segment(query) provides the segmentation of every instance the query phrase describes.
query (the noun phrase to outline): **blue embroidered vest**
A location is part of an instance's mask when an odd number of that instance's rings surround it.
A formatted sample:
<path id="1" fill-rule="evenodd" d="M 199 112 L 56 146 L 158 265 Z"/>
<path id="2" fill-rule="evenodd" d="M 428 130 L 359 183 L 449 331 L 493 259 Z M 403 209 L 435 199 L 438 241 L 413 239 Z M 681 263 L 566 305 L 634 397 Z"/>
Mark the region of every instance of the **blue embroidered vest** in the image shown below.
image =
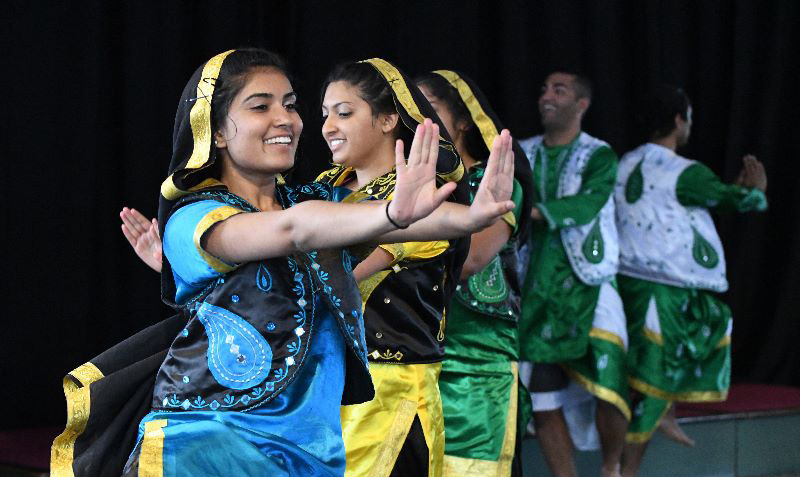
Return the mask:
<path id="1" fill-rule="evenodd" d="M 349 255 L 340 248 L 245 263 L 235 270 L 218 278 L 203 291 L 181 306 L 189 315 L 188 322 L 173 342 L 157 375 L 152 405 L 153 410 L 184 411 L 230 410 L 242 411 L 254 408 L 272 399 L 290 384 L 303 363 L 314 333 L 314 321 L 323 305 L 334 316 L 347 344 L 345 382 L 342 404 L 354 404 L 371 400 L 374 393 L 368 369 L 360 294 L 351 273 Z M 331 190 L 327 185 L 314 183 L 297 187 L 277 186 L 276 193 L 284 209 L 304 200 L 330 200 Z M 191 195 L 178 202 L 170 214 L 190 203 L 203 200 L 215 200 L 248 212 L 257 210 L 242 199 L 226 191 L 210 191 Z"/>

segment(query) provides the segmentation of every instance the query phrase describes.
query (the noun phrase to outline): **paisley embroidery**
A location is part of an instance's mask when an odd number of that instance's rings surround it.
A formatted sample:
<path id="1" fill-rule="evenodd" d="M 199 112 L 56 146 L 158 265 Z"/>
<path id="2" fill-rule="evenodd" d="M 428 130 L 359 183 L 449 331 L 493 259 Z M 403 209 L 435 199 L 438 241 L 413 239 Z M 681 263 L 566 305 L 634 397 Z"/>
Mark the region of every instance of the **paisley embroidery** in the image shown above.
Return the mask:
<path id="1" fill-rule="evenodd" d="M 261 262 L 258 268 L 256 278 L 257 287 L 264 292 L 269 292 L 272 287 L 272 278 L 270 273 L 267 268 L 265 263 Z"/>
<path id="2" fill-rule="evenodd" d="M 696 263 L 705 268 L 712 269 L 716 267 L 719 263 L 719 256 L 714 248 L 693 226 L 692 228 L 694 239 L 692 250 L 693 257 Z"/>
<path id="3" fill-rule="evenodd" d="M 509 290 L 504 276 L 500 257 L 497 254 L 492 261 L 481 271 L 469 277 L 468 282 L 469 289 L 475 297 L 486 303 L 496 303 L 504 301 L 508 296 Z"/>
<path id="4" fill-rule="evenodd" d="M 644 187 L 644 181 L 641 169 L 644 159 L 641 159 L 629 176 L 625 188 L 625 198 L 627 202 L 631 204 L 636 202 L 642 195 Z"/>
<path id="5" fill-rule="evenodd" d="M 582 251 L 584 256 L 589 263 L 596 264 L 602 262 L 604 255 L 604 242 L 600 227 L 600 220 L 598 216 L 595 222 L 584 241 L 582 247 Z"/>
<path id="6" fill-rule="evenodd" d="M 241 317 L 227 310 L 204 302 L 198 310 L 197 317 L 204 326 L 209 342 L 207 353 L 208 367 L 217 382 L 228 388 L 239 390 L 251 388 L 265 380 L 271 368 L 272 351 L 268 343 L 254 327 Z"/>

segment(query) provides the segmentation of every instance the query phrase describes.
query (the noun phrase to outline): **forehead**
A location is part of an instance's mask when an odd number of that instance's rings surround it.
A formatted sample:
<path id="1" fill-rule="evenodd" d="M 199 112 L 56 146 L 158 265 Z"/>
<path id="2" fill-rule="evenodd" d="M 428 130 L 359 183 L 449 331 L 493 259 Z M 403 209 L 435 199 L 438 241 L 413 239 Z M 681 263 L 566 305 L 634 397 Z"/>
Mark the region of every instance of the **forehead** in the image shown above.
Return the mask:
<path id="1" fill-rule="evenodd" d="M 268 93 L 278 97 L 282 96 L 293 91 L 291 84 L 285 74 L 275 68 L 259 68 L 249 73 L 244 86 L 239 94 L 240 98 L 246 98 L 252 94 L 261 93 Z"/>
<path id="2" fill-rule="evenodd" d="M 556 72 L 549 74 L 544 83 L 546 85 L 552 86 L 561 85 L 565 86 L 569 88 L 573 88 L 575 79 L 574 75 L 567 73 Z"/>
<path id="3" fill-rule="evenodd" d="M 323 105 L 330 106 L 343 102 L 355 103 L 366 102 L 361 98 L 359 88 L 345 81 L 336 81 L 329 84 L 326 89 L 323 101 Z"/>

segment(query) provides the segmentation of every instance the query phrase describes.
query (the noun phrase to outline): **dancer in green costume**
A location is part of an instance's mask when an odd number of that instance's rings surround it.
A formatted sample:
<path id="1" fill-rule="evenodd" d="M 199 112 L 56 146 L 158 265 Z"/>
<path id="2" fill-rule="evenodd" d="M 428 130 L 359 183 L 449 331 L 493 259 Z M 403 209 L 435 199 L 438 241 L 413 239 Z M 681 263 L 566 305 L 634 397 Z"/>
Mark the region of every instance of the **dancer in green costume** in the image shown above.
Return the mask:
<path id="1" fill-rule="evenodd" d="M 653 94 L 645 108 L 645 125 L 648 142 L 623 156 L 619 168 L 619 177 L 615 193 L 620 244 L 619 286 L 625 307 L 631 344 L 628 357 L 631 387 L 641 395 L 636 399 L 623 460 L 623 475 L 635 476 L 648 440 L 674 401 L 698 402 L 726 400 L 730 379 L 730 337 L 732 322 L 730 310 L 717 294 L 727 289 L 723 248 L 708 210 L 748 212 L 766 210 L 766 175 L 762 164 L 753 156 L 745 156 L 743 169 L 735 184 L 725 184 L 705 165 L 677 155 L 674 150 L 688 142 L 692 111 L 688 96 L 678 88 L 662 85 Z M 672 416 L 667 415 L 664 427 L 673 438 L 690 445 L 692 441 L 681 432 Z"/>
<path id="2" fill-rule="evenodd" d="M 533 168 L 536 202 L 531 214 L 534 221 L 530 243 L 530 259 L 523 291 L 522 315 L 519 326 L 522 380 L 531 392 L 535 429 L 550 469 L 556 476 L 576 476 L 571 447 L 578 444 L 570 435 L 565 417 L 581 394 L 592 403 L 585 390 L 596 398 L 595 419 L 603 457 L 602 475 L 617 476 L 627 422 L 630 417 L 624 368 L 627 339 L 624 314 L 614 281 L 619 257 L 612 194 L 616 177 L 617 159 L 609 145 L 581 131 L 581 120 L 592 99 L 590 84 L 583 76 L 556 71 L 547 77 L 538 103 L 545 134 L 520 141 Z M 587 428 L 594 430 L 590 419 Z"/>
<path id="3" fill-rule="evenodd" d="M 532 204 L 532 179 L 529 164 L 522 149 L 515 144 L 515 182 L 512 197 L 516 208 L 489 228 L 472 235 L 470 248 L 454 298 L 448 306 L 445 355 L 439 380 L 445 423 L 444 475 L 461 477 L 478 476 L 511 476 L 513 467 L 521 473 L 521 465 L 512 463 L 517 442 L 518 384 L 517 321 L 520 310 L 520 286 L 516 271 L 519 245 L 526 241 L 530 220 L 528 212 Z M 483 178 L 485 163 L 493 142 L 503 127 L 478 87 L 463 74 L 447 70 L 438 70 L 418 77 L 415 82 L 428 99 L 447 129 L 468 171 L 468 181 L 473 194 Z"/>

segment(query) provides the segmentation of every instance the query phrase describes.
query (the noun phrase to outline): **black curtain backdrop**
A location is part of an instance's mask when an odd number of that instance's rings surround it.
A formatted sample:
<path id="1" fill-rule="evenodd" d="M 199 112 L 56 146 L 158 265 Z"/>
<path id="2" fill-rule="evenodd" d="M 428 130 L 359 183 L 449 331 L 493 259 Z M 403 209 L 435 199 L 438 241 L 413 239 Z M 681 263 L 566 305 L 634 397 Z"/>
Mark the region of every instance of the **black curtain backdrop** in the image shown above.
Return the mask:
<path id="1" fill-rule="evenodd" d="M 331 157 L 320 136 L 320 83 L 336 62 L 380 56 L 395 62 L 411 75 L 437 68 L 454 68 L 468 73 L 483 90 L 517 138 L 540 131 L 536 103 L 541 82 L 550 69 L 565 66 L 585 71 L 595 82 L 594 100 L 584 124 L 586 131 L 610 142 L 620 155 L 637 144 L 633 119 L 646 89 L 659 81 L 683 85 L 694 102 L 695 120 L 692 138 L 683 155 L 703 161 L 728 182 L 736 178 L 743 153 L 754 153 L 764 162 L 769 175 L 769 212 L 716 217 L 726 249 L 731 290 L 725 295 L 734 312 L 734 380 L 800 385 L 799 329 L 800 237 L 796 167 L 800 1 L 780 1 L 484 1 L 369 2 L 286 1 L 278 2 L 112 1 L 18 2 L 4 5 L 3 131 L 10 195 L 6 198 L 5 245 L 6 309 L 2 336 L 3 428 L 64 424 L 65 405 L 60 383 L 63 375 L 108 347 L 171 313 L 159 300 L 159 277 L 139 262 L 120 232 L 118 214 L 123 205 L 135 206 L 152 217 L 170 156 L 174 113 L 182 87 L 197 66 L 216 53 L 240 46 L 260 46 L 282 53 L 290 63 L 301 100 L 305 128 L 294 180 L 312 179 Z"/>

